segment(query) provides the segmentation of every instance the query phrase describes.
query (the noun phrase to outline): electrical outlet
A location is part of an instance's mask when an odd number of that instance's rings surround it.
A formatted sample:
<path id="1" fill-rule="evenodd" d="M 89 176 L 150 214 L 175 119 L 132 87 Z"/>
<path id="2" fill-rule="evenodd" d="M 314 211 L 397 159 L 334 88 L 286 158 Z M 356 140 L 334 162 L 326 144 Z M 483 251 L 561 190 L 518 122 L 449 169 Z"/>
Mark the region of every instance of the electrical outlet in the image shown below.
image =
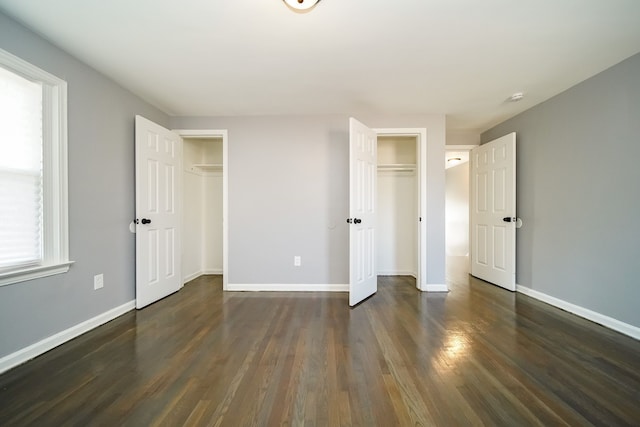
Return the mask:
<path id="1" fill-rule="evenodd" d="M 104 287 L 104 279 L 103 274 L 99 274 L 94 276 L 94 290 L 96 290 Z"/>
<path id="2" fill-rule="evenodd" d="M 298 267 L 301 266 L 301 256 L 294 256 L 294 266 Z"/>

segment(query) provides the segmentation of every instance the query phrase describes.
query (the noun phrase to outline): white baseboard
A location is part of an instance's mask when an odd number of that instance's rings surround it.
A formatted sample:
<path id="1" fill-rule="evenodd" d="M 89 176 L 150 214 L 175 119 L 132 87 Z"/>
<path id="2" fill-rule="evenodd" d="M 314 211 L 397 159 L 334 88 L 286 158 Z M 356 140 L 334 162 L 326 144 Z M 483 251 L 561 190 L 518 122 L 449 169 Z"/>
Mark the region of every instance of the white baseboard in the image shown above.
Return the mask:
<path id="1" fill-rule="evenodd" d="M 384 271 L 380 271 L 376 274 L 379 276 L 411 276 L 415 278 L 416 277 L 416 273 L 412 271 L 406 271 L 390 270 L 386 270 Z"/>
<path id="2" fill-rule="evenodd" d="M 348 292 L 350 286 L 346 284 L 236 284 L 228 283 L 226 291 L 273 291 L 296 292 L 309 292 L 313 291 L 315 292 L 319 291 L 328 292 Z"/>
<path id="3" fill-rule="evenodd" d="M 219 275 L 223 274 L 223 270 L 221 269 L 211 269 L 209 270 L 205 270 L 196 272 L 188 275 L 183 278 L 183 285 L 190 281 L 195 279 L 203 275 Z"/>
<path id="4" fill-rule="evenodd" d="M 640 340 L 640 328 L 623 322 L 605 315 L 565 301 L 521 285 L 516 285 L 516 291 L 524 294 L 553 306 L 574 314 L 621 333 L 636 339 Z"/>
<path id="5" fill-rule="evenodd" d="M 106 312 L 42 340 L 22 349 L 1 358 L 0 361 L 0 373 L 4 372 L 10 369 L 28 361 L 68 341 L 116 318 L 135 308 L 135 300 L 134 300 Z"/>
<path id="6" fill-rule="evenodd" d="M 422 292 L 423 291 L 430 292 L 449 292 L 448 286 L 445 284 L 426 284 L 421 287 Z"/>

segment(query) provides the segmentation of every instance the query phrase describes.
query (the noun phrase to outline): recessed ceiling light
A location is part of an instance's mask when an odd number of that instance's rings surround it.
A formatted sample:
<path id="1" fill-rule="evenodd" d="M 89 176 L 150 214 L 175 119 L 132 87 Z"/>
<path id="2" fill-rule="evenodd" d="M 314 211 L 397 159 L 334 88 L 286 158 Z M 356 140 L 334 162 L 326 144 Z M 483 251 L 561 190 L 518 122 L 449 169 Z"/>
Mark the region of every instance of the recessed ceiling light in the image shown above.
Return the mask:
<path id="1" fill-rule="evenodd" d="M 520 92 L 518 92 L 513 94 L 509 97 L 509 101 L 514 102 L 516 102 L 522 100 L 524 97 L 524 93 Z"/>

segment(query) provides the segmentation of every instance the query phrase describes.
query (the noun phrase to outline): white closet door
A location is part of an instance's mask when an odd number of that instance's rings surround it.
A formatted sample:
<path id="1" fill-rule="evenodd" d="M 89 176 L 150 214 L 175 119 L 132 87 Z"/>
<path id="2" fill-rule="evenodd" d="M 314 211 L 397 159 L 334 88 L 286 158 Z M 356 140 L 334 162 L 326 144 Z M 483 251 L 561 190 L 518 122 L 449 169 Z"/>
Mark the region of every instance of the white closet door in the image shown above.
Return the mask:
<path id="1" fill-rule="evenodd" d="M 140 116 L 135 118 L 136 185 L 136 307 L 139 309 L 179 290 L 182 286 L 181 265 L 181 235 L 180 231 L 181 211 L 181 139 L 178 135 Z"/>
<path id="2" fill-rule="evenodd" d="M 376 207 L 377 156 L 377 133 L 351 117 L 350 122 L 350 212 L 348 221 L 350 221 L 350 268 L 349 305 L 354 306 L 377 291 L 376 246 L 375 228 L 376 224 Z"/>

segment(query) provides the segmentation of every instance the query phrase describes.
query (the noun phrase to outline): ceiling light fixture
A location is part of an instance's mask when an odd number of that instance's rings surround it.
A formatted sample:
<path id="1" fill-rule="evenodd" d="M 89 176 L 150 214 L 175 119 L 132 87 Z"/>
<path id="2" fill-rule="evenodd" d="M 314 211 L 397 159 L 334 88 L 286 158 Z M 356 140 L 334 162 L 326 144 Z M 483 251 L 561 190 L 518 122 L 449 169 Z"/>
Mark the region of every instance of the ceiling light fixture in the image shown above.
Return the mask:
<path id="1" fill-rule="evenodd" d="M 453 157 L 446 160 L 449 162 L 455 162 L 463 160 L 460 158 L 462 157 Z"/>
<path id="2" fill-rule="evenodd" d="M 288 6 L 298 11 L 304 11 L 310 9 L 316 5 L 320 0 L 283 0 Z"/>
<path id="3" fill-rule="evenodd" d="M 520 92 L 518 92 L 513 94 L 509 97 L 509 101 L 513 102 L 517 102 L 523 99 L 524 97 L 524 93 Z"/>

